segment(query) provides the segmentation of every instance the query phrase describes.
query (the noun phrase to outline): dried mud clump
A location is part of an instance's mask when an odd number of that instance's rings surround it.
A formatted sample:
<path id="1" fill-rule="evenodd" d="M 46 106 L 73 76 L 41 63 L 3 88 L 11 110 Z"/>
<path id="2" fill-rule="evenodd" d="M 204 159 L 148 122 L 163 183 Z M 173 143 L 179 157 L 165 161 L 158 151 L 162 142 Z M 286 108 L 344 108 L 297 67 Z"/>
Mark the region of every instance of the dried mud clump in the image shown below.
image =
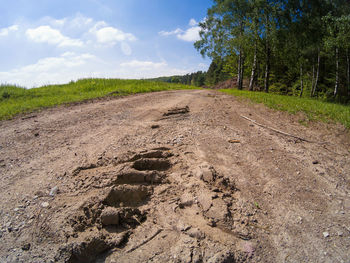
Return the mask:
<path id="1" fill-rule="evenodd" d="M 62 246 L 56 257 L 56 261 L 69 262 L 93 262 L 104 253 L 114 247 L 123 247 L 128 242 L 128 238 L 131 233 L 130 230 L 134 229 L 144 223 L 147 219 L 147 212 L 140 208 L 145 205 L 151 200 L 153 192 L 153 184 L 159 184 L 165 182 L 166 175 L 164 172 L 171 168 L 172 164 L 168 158 L 173 155 L 168 148 L 158 148 L 158 149 L 142 151 L 130 157 L 126 157 L 118 162 L 106 161 L 102 163 L 79 167 L 73 171 L 74 185 L 81 185 L 76 189 L 85 193 L 93 192 L 96 189 L 102 188 L 80 206 L 77 212 L 72 215 L 69 220 L 72 231 L 67 237 L 68 241 L 66 245 Z"/>

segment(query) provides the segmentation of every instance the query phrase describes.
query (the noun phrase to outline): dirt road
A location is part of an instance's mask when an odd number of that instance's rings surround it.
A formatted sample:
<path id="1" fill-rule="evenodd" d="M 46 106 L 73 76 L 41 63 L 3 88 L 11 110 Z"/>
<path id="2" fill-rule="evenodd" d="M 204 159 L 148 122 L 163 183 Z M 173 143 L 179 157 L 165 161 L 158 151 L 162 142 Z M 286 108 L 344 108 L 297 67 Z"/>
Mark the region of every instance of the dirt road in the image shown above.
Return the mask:
<path id="1" fill-rule="evenodd" d="M 51 109 L 0 123 L 0 224 L 0 262 L 7 262 L 350 262 L 350 139 L 343 127 L 334 124 L 312 123 L 307 127 L 299 124 L 303 117 L 270 110 L 262 106 L 239 101 L 235 98 L 215 91 L 194 90 L 162 92 L 110 99 Z M 304 142 L 256 125 L 240 116 L 245 116 L 267 126 L 305 138 L 314 142 Z"/>

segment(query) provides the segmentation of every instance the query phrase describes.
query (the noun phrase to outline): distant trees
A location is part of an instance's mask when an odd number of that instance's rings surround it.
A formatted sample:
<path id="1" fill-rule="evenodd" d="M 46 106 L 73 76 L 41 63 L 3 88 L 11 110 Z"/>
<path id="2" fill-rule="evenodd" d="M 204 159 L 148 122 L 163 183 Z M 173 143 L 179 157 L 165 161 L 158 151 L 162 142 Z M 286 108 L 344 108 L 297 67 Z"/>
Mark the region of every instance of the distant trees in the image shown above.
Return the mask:
<path id="1" fill-rule="evenodd" d="M 200 86 L 198 87 L 205 85 L 206 77 L 206 72 L 200 71 L 194 73 L 188 74 L 181 76 L 180 75 L 176 76 L 162 77 L 151 79 L 149 80 L 155 81 L 159 81 L 171 83 L 178 83 L 187 85 Z"/>
<path id="2" fill-rule="evenodd" d="M 238 89 L 243 89 L 243 78 L 249 78 L 249 90 L 259 89 L 267 92 L 271 91 L 304 96 L 336 97 L 342 100 L 350 100 L 350 3 L 346 0 L 281 0 L 213 0 L 214 4 L 208 10 L 206 19 L 201 23 L 200 40 L 194 43 L 197 50 L 204 56 L 210 57 L 213 62 L 207 73 L 207 82 L 211 84 L 217 82 L 219 74 L 213 74 L 220 69 L 222 73 L 221 78 L 236 77 Z"/>

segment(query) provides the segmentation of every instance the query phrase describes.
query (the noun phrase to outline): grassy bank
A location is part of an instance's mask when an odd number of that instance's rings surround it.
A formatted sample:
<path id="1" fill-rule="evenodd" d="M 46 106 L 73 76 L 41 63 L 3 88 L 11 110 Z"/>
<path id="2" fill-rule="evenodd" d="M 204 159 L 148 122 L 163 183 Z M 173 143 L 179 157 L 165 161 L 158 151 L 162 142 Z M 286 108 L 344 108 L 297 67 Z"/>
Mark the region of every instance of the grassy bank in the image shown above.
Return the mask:
<path id="1" fill-rule="evenodd" d="M 178 84 L 173 84 L 157 82 L 152 82 L 144 80 L 131 80 L 109 79 L 83 79 L 75 82 L 71 82 L 67 84 L 59 85 L 50 85 L 31 89 L 27 89 L 11 85 L 0 85 L 0 119 L 8 119 L 20 113 L 29 112 L 43 108 L 80 101 L 107 96 L 118 96 L 139 93 L 181 89 L 190 89 L 194 87 Z"/>
<path id="2" fill-rule="evenodd" d="M 327 121 L 332 120 L 341 123 L 348 128 L 350 128 L 350 106 L 343 105 L 321 101 L 319 100 L 280 95 L 270 94 L 262 92 L 255 92 L 245 91 L 230 89 L 224 89 L 220 91 L 232 95 L 240 97 L 247 98 L 256 103 L 262 103 L 271 108 L 288 112 L 294 114 L 298 112 L 302 112 L 306 114 L 307 118 L 311 120 L 318 120 Z"/>

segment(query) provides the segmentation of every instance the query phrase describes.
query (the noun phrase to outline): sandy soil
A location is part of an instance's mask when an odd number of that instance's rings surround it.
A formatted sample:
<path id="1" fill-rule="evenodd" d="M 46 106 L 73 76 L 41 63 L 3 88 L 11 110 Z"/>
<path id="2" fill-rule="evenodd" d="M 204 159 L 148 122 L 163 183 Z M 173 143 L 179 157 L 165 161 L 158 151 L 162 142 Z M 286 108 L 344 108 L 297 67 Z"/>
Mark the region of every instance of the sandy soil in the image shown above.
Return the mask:
<path id="1" fill-rule="evenodd" d="M 350 262 L 350 142 L 349 135 L 342 126 L 333 124 L 311 123 L 307 127 L 300 124 L 304 116 L 293 116 L 248 103 L 215 91 L 194 90 L 164 92 L 101 100 L 65 107 L 58 107 L 0 123 L 0 242 L 0 262 Z M 305 138 L 314 142 L 304 142 L 259 126 L 241 117 L 243 115 L 267 126 Z"/>

